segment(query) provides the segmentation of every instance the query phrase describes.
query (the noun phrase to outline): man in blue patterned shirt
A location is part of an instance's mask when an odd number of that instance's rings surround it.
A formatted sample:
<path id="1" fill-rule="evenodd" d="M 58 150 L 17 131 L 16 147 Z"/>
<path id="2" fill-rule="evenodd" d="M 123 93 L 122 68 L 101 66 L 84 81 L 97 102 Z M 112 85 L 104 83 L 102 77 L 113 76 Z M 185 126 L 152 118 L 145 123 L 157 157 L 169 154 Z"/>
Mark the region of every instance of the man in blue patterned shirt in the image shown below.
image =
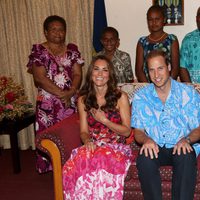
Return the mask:
<path id="1" fill-rule="evenodd" d="M 200 6 L 197 11 L 196 20 L 197 25 L 197 29 L 187 34 L 184 38 L 182 42 L 180 54 L 180 67 L 181 65 L 180 71 L 180 75 L 181 81 L 186 82 L 200 83 Z"/>
<path id="2" fill-rule="evenodd" d="M 194 192 L 196 181 L 196 157 L 200 152 L 200 144 L 194 143 L 200 139 L 200 96 L 194 88 L 174 80 L 170 77 L 170 71 L 171 69 L 169 61 L 165 53 L 159 50 L 152 50 L 147 57 L 148 70 L 152 83 L 139 90 L 133 97 L 132 106 L 132 112 L 131 125 L 134 129 L 135 135 L 135 140 L 142 145 L 137 160 L 137 165 L 139 177 L 144 197 L 145 200 L 161 200 L 162 198 L 160 173 L 159 172 L 159 167 L 165 165 L 173 165 L 172 196 L 172 200 L 193 200 Z"/>

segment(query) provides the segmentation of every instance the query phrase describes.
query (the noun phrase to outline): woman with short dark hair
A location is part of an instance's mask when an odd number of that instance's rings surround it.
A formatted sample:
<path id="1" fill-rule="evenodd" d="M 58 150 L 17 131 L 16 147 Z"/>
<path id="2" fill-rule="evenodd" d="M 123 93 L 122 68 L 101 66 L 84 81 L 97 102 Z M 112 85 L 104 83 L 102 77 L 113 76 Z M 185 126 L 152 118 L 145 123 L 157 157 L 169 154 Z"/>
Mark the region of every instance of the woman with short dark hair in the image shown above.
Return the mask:
<path id="1" fill-rule="evenodd" d="M 34 82 L 38 89 L 38 94 L 36 104 L 36 134 L 38 134 L 45 129 L 55 124 L 63 119 L 72 115 L 76 110 L 76 92 L 79 88 L 81 83 L 82 77 L 82 71 L 81 66 L 83 63 L 83 61 L 76 45 L 71 43 L 72 44 L 65 45 L 66 27 L 66 23 L 64 19 L 59 16 L 54 15 L 46 18 L 43 25 L 44 29 L 44 34 L 46 38 L 46 41 L 40 44 L 34 44 L 30 55 L 28 65 L 27 63 L 28 70 L 33 76 Z M 52 168 L 49 159 L 45 156 L 38 152 L 37 155 L 37 162 L 36 167 L 38 172 L 42 173 L 50 171 Z"/>

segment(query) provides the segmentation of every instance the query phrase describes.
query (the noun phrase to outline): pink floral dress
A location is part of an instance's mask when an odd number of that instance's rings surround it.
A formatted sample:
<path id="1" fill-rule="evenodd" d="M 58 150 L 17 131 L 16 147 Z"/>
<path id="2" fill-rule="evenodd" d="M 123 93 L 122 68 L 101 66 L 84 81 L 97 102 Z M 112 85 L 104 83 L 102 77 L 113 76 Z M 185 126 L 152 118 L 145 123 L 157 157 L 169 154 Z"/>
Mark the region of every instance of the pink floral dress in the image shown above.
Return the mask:
<path id="1" fill-rule="evenodd" d="M 29 61 L 26 67 L 32 68 L 33 64 L 39 67 L 44 66 L 47 73 L 47 77 L 53 81 L 56 85 L 62 89 L 70 89 L 72 82 L 72 71 L 74 63 L 83 64 L 83 61 L 76 45 L 72 44 L 67 44 L 67 50 L 64 56 L 53 56 L 42 44 L 36 44 L 32 46 L 32 51 L 29 57 Z M 76 102 L 77 98 L 74 95 L 71 99 L 71 107 L 66 108 L 62 101 L 52 94 L 39 87 L 38 88 L 38 92 L 36 104 L 36 123 L 35 125 L 37 134 L 43 130 L 51 126 L 65 118 L 71 116 L 76 110 Z M 41 173 L 51 170 L 51 166 L 48 160 L 44 157 L 38 156 L 37 163 L 37 170 Z"/>
<path id="2" fill-rule="evenodd" d="M 89 131 L 97 147 L 93 153 L 86 150 L 85 146 L 83 146 L 73 150 L 70 158 L 65 164 L 63 168 L 63 181 L 64 199 L 83 200 L 119 200 L 123 198 L 123 192 L 124 180 L 131 162 L 132 155 L 131 150 L 129 146 L 124 144 L 125 138 L 115 133 L 99 122 L 96 121 L 90 113 L 88 113 L 88 117 Z M 113 122 L 117 123 L 121 123 L 120 115 L 118 111 L 106 113 L 107 117 Z"/>

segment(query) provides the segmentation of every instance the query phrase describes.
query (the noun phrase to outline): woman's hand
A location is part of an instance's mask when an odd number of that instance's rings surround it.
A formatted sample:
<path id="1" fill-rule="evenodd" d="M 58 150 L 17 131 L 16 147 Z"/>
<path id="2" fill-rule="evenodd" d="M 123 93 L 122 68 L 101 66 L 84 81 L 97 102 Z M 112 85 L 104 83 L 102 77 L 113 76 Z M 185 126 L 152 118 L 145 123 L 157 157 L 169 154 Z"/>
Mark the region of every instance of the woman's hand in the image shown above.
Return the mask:
<path id="1" fill-rule="evenodd" d="M 60 98 L 63 103 L 65 103 L 65 107 L 69 107 L 71 104 L 71 98 L 74 94 L 74 90 L 72 89 L 68 90 L 63 90 L 59 96 L 57 97 Z"/>
<path id="2" fill-rule="evenodd" d="M 95 143 L 90 140 L 87 140 L 85 143 L 86 148 L 87 150 L 92 152 L 93 153 L 96 148 L 96 145 L 94 144 Z"/>
<path id="3" fill-rule="evenodd" d="M 92 108 L 91 111 L 92 114 L 95 120 L 98 120 L 96 121 L 103 123 L 101 124 L 105 124 L 108 120 L 105 115 L 104 111 L 103 111 L 100 109 L 96 109 Z"/>

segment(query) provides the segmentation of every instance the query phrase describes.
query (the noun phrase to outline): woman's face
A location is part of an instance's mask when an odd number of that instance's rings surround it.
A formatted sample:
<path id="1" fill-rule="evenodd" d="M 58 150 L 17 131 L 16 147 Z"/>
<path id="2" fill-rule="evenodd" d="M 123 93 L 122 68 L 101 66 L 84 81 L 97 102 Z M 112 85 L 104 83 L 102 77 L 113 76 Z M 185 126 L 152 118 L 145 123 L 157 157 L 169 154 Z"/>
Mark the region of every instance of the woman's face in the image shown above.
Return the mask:
<path id="1" fill-rule="evenodd" d="M 107 83 L 109 79 L 109 71 L 108 64 L 105 60 L 99 59 L 95 61 L 92 71 L 92 81 L 93 81 L 95 86 L 100 87 L 107 86 Z"/>
<path id="2" fill-rule="evenodd" d="M 48 30 L 45 30 L 45 34 L 47 41 L 58 44 L 60 43 L 64 43 L 65 41 L 66 31 L 62 23 L 58 21 L 54 21 L 50 23 L 48 27 Z"/>
<path id="3" fill-rule="evenodd" d="M 150 33 L 155 32 L 157 32 L 163 30 L 164 24 L 164 19 L 165 21 L 163 14 L 160 12 L 156 11 L 152 11 L 148 14 L 147 18 L 147 22 Z"/>

